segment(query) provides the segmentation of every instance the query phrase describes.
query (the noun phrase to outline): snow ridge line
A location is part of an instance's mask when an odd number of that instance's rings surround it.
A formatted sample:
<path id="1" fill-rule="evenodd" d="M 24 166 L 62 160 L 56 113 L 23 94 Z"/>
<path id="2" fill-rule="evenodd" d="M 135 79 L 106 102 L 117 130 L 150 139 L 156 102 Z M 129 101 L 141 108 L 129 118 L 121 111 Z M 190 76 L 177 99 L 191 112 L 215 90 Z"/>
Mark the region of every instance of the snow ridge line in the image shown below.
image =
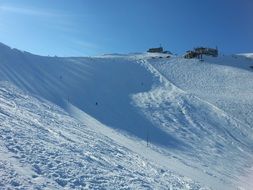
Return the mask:
<path id="1" fill-rule="evenodd" d="M 158 81 L 165 86 L 170 86 L 172 88 L 173 92 L 177 90 L 178 91 L 182 93 L 186 93 L 186 92 L 179 88 L 171 82 L 162 74 L 154 67 L 149 63 L 148 62 L 147 60 L 142 59 L 136 62 L 140 64 L 156 77 L 160 80 Z"/>

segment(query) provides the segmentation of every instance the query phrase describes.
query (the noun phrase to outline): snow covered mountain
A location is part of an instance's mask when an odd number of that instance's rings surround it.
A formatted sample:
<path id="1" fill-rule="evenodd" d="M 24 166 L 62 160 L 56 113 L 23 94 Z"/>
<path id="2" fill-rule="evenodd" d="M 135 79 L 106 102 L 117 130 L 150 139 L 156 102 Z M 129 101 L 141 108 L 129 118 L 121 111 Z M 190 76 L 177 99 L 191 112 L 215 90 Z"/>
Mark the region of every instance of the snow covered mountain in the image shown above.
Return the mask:
<path id="1" fill-rule="evenodd" d="M 249 170 L 253 164 L 253 85 L 252 60 L 243 55 L 212 58 L 206 57 L 203 62 L 176 57 L 168 58 L 161 54 L 150 54 L 108 55 L 95 57 L 77 58 L 42 57 L 10 48 L 0 43 L 0 150 L 0 188 L 51 189 L 102 189 L 209 189 L 249 189 L 253 187 L 248 180 L 252 175 Z"/>

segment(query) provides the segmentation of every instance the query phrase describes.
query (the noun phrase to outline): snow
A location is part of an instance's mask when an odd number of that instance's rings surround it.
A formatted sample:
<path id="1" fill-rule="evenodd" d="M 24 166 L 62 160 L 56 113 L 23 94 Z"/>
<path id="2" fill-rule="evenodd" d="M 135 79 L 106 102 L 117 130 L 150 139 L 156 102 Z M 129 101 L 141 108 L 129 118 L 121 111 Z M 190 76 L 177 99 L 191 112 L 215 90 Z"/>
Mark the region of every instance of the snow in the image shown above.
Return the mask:
<path id="1" fill-rule="evenodd" d="M 137 141 L 132 137 L 128 136 L 125 134 L 119 133 L 97 121 L 93 118 L 86 114 L 82 111 L 70 104 L 67 109 L 70 114 L 76 117 L 80 121 L 85 123 L 89 126 L 91 125 L 96 128 L 96 131 L 106 135 L 111 138 L 120 145 L 125 147 L 132 151 L 137 153 L 144 158 L 160 165 L 163 169 L 166 168 L 176 173 L 182 173 L 186 176 L 190 176 L 197 181 L 201 182 L 201 184 L 212 184 L 210 186 L 220 188 L 223 184 L 219 179 L 213 179 L 213 177 L 187 165 L 186 165 L 174 156 L 168 155 L 164 155 L 157 151 L 150 148 L 150 145 L 146 147 L 146 142 L 142 141 Z"/>
<path id="2" fill-rule="evenodd" d="M 253 100 L 253 91 L 252 89 L 253 85 L 251 81 L 253 77 L 251 68 L 250 67 L 253 63 L 252 61 L 248 60 L 231 57 L 222 57 L 217 59 L 213 58 L 207 58 L 203 64 L 194 60 L 182 60 L 178 58 L 172 59 L 170 61 L 161 63 L 161 62 L 154 63 L 154 66 L 170 81 L 178 87 L 185 91 L 211 103 L 246 124 L 251 125 L 253 122 L 252 112 Z"/>
<path id="3" fill-rule="evenodd" d="M 134 96 L 138 105 L 150 119 L 153 122 L 178 139 L 181 139 L 188 144 L 188 151 L 184 149 L 184 154 L 190 154 L 190 159 L 194 159 L 198 162 L 202 162 L 205 169 L 211 175 L 219 176 L 222 172 L 223 179 L 225 179 L 227 175 L 229 181 L 236 176 L 235 170 L 239 171 L 246 166 L 247 160 L 252 162 L 252 130 L 250 126 L 233 117 L 214 105 L 191 94 L 189 94 L 176 87 L 163 76 L 159 80 L 164 86 L 155 88 L 151 91 L 138 94 Z M 149 65 L 151 72 L 159 73 L 155 68 Z M 227 171 L 225 168 L 229 168 L 231 165 L 235 166 Z M 166 71 L 174 72 L 169 69 L 171 68 L 166 68 Z"/>
<path id="4" fill-rule="evenodd" d="M 253 53 L 244 53 L 242 54 L 238 54 L 238 55 L 247 57 L 248 58 L 253 58 Z"/>
<path id="5" fill-rule="evenodd" d="M 216 58 L 205 57 L 203 62 L 194 59 L 190 60 L 174 56 L 168 59 L 166 54 L 110 54 L 102 56 L 82 58 L 73 58 L 43 57 L 20 51 L 0 44 L 0 81 L 9 81 L 0 83 L 0 123 L 1 131 L 0 148 L 1 175 L 0 182 L 4 188 L 40 188 L 73 189 L 90 188 L 123 189 L 127 188 L 134 189 L 203 189 L 209 187 L 213 189 L 234 189 L 241 188 L 250 189 L 246 179 L 251 178 L 250 169 L 253 164 L 252 154 L 253 136 L 252 129 L 253 116 L 252 111 L 253 87 L 251 83 L 253 75 L 251 68 L 253 61 L 241 55 L 223 56 Z"/>
<path id="6" fill-rule="evenodd" d="M 145 188 L 150 189 L 166 189 L 171 186 L 174 189 L 200 189 L 200 185 L 184 177 L 178 175 L 164 168 L 159 167 L 126 148 L 117 144 L 109 138 L 96 132 L 91 128 L 92 124 L 95 120 L 89 123 L 90 127 L 84 125 L 71 117 L 62 109 L 44 100 L 39 100 L 20 90 L 9 83 L 0 82 L 0 118 L 1 122 L 0 127 L 1 133 L 0 156 L 0 172 L 1 176 L 0 185 L 0 189 L 71 189 L 99 189 L 103 188 L 108 189 L 141 189 Z"/>
<path id="7" fill-rule="evenodd" d="M 239 181 L 241 181 L 238 184 L 238 189 L 242 190 L 247 189 L 253 189 L 253 166 L 252 168 L 248 170 L 248 171 L 245 175 L 241 176 Z"/>
<path id="8" fill-rule="evenodd" d="M 253 78 L 252 70 L 249 66 L 253 65 L 253 61 L 241 57 L 229 56 L 223 56 L 218 58 L 205 57 L 203 63 L 196 60 L 189 60 L 178 58 L 173 58 L 169 60 L 160 61 L 154 60 L 150 61 L 153 67 L 167 79 L 170 84 L 175 84 L 185 94 L 179 100 L 171 99 L 172 95 L 169 95 L 167 90 L 164 96 L 163 101 L 159 106 L 155 105 L 156 110 L 151 112 L 153 120 L 157 118 L 161 126 L 170 126 L 169 130 L 176 130 L 175 135 L 179 134 L 176 126 L 184 127 L 187 135 L 184 139 L 188 137 L 191 138 L 186 142 L 190 142 L 193 135 L 188 135 L 192 132 L 188 130 L 188 125 L 203 127 L 199 132 L 193 131 L 194 135 L 199 134 L 199 137 L 204 136 L 197 141 L 197 137 L 193 138 L 193 143 L 197 143 L 194 147 L 200 142 L 202 146 L 194 150 L 204 149 L 199 157 L 207 157 L 205 163 L 212 162 L 206 165 L 212 166 L 212 174 L 217 170 L 221 173 L 232 165 L 235 167 L 229 169 L 226 175 L 232 178 L 236 176 L 241 172 L 242 168 L 248 168 L 248 164 L 246 160 L 252 161 L 252 131 L 253 113 L 252 115 L 253 101 L 253 87 L 251 82 Z M 173 116 L 174 111 L 170 111 L 171 109 L 180 110 L 184 113 L 185 117 L 177 121 L 179 115 Z M 206 139 L 208 135 L 212 135 L 213 139 L 210 143 L 201 139 Z M 154 113 L 161 110 L 168 110 L 168 115 L 163 113 Z M 215 162 L 209 158 L 215 155 Z M 183 102 L 180 106 L 173 102 Z M 169 118 L 170 123 L 166 125 L 167 118 Z M 205 141 L 209 147 L 205 147 Z M 241 163 L 247 163 L 244 167 Z M 241 147 L 242 144 L 248 146 L 248 148 L 245 146 Z M 233 174 L 235 170 L 240 171 Z M 154 102 L 147 99 L 147 102 Z M 161 109 L 161 105 L 166 108 Z M 246 159 L 244 162 L 240 159 Z M 170 121 L 174 117 L 174 121 Z M 214 147 L 210 147 L 213 143 Z M 181 122 L 186 121 L 186 124 Z M 235 144 L 234 140 L 238 141 Z M 231 153 L 236 155 L 230 155 Z M 243 142 L 245 140 L 248 142 Z"/>

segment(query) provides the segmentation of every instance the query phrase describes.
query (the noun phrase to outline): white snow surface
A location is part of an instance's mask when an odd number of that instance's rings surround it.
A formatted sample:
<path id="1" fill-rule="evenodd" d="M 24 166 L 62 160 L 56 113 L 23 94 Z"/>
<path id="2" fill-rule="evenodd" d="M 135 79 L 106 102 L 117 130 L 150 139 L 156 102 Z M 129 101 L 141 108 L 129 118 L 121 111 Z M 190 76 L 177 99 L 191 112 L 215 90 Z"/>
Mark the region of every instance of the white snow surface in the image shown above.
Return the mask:
<path id="1" fill-rule="evenodd" d="M 206 57 L 203 62 L 176 57 L 167 58 L 165 54 L 134 54 L 124 55 L 114 54 L 96 57 L 76 58 L 41 57 L 0 44 L 0 103 L 0 188 L 9 189 L 104 189 L 252 189 L 252 181 L 253 149 L 253 85 L 252 60 L 241 55 L 225 56 L 214 58 Z M 145 144 L 148 139 L 148 148 Z"/>
<path id="2" fill-rule="evenodd" d="M 247 57 L 248 58 L 253 58 L 253 53 L 241 53 L 243 54 L 238 54 L 238 55 Z"/>
<path id="3" fill-rule="evenodd" d="M 177 189 L 200 189 L 200 185 L 182 176 L 176 175 L 167 169 L 159 167 L 126 148 L 117 144 L 109 138 L 96 132 L 91 128 L 82 124 L 71 117 L 62 109 L 46 101 L 37 99 L 9 84 L 5 82 L 0 82 L 0 119 L 1 123 L 0 128 L 1 143 L 0 150 L 0 189 L 89 189 L 165 189 L 171 187 Z"/>

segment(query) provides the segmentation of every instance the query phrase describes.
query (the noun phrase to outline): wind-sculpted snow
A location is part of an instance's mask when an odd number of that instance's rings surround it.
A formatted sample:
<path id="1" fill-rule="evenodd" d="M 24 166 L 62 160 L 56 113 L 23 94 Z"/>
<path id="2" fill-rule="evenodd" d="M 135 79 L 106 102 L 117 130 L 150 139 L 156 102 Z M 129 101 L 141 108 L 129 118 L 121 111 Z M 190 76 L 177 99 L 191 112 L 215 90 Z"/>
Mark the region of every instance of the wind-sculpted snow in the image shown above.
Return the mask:
<path id="1" fill-rule="evenodd" d="M 177 189 L 200 189 L 199 185 L 186 178 L 174 174 L 166 169 L 158 167 L 125 148 L 117 144 L 109 138 L 95 132 L 91 128 L 80 123 L 71 117 L 61 109 L 51 103 L 31 97 L 30 95 L 21 91 L 8 83 L 0 82 L 0 89 L 0 189 L 89 189 L 166 189 L 170 188 Z"/>

